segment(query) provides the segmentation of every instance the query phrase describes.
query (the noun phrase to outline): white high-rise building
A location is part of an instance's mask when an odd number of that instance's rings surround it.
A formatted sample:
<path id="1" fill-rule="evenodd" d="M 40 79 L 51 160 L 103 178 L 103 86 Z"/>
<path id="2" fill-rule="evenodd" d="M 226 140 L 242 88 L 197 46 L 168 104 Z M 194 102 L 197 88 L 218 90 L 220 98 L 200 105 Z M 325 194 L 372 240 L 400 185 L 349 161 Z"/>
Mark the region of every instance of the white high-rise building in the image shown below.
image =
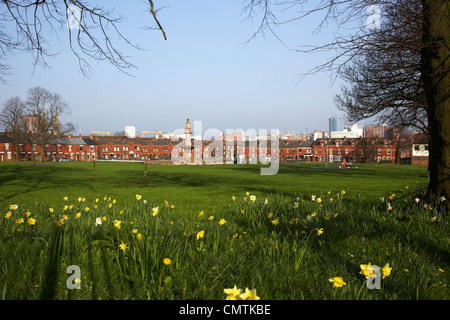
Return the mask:
<path id="1" fill-rule="evenodd" d="M 135 138 L 136 136 L 136 130 L 135 126 L 126 126 L 125 129 L 125 135 L 129 138 Z"/>

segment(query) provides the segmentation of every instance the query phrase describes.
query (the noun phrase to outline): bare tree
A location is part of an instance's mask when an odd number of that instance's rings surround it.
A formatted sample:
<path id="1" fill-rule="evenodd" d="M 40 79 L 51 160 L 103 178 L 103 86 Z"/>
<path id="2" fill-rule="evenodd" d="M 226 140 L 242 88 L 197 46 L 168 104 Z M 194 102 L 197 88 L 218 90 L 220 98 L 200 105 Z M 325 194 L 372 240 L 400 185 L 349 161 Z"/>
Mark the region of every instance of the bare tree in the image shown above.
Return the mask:
<path id="1" fill-rule="evenodd" d="M 18 51 L 30 53 L 35 66 L 47 66 L 46 58 L 55 54 L 47 36 L 58 28 L 66 29 L 72 52 L 78 59 L 80 69 L 86 77 L 91 73 L 90 61 L 106 60 L 122 72 L 126 73 L 135 66 L 118 50 L 118 43 L 122 43 L 135 48 L 139 47 L 131 42 L 122 34 L 118 25 L 123 21 L 123 17 L 114 15 L 113 10 L 96 5 L 84 0 L 1 0 L 0 5 L 0 59 L 3 60 Z M 148 10 L 157 26 L 148 28 L 160 30 L 166 40 L 166 34 L 157 17 L 157 11 L 152 0 L 147 0 Z M 4 82 L 11 68 L 3 62 L 0 66 L 0 81 Z"/>
<path id="2" fill-rule="evenodd" d="M 20 160 L 19 159 L 19 149 L 20 143 L 23 143 L 23 140 L 26 134 L 25 131 L 25 127 L 23 118 L 24 116 L 26 105 L 19 96 L 11 98 L 6 101 L 0 115 L 0 123 L 4 129 L 6 129 L 15 146 L 16 152 L 16 161 Z"/>
<path id="3" fill-rule="evenodd" d="M 328 22 L 337 24 L 333 41 L 320 45 L 304 46 L 296 51 L 313 53 L 323 51 L 336 52 L 333 57 L 308 71 L 304 76 L 323 71 L 331 72 L 335 77 L 342 75 L 356 87 L 345 90 L 343 96 L 338 98 L 338 102 L 356 110 L 350 117 L 363 118 L 369 115 L 380 115 L 386 119 L 396 119 L 396 123 L 410 124 L 423 128 L 428 134 L 430 142 L 430 179 L 427 195 L 428 199 L 444 197 L 449 204 L 450 192 L 450 27 L 450 1 L 443 0 L 295 0 L 278 3 L 270 0 L 248 0 L 244 11 L 252 18 L 262 11 L 261 23 L 257 32 L 264 34 L 275 34 L 275 27 L 302 19 L 313 14 L 322 14 L 324 20 L 316 27 L 320 29 Z M 290 11 L 294 16 L 281 21 L 270 7 L 279 6 L 282 11 Z M 387 13 L 388 26 L 381 28 L 383 22 L 381 13 Z M 363 83 L 377 85 L 370 94 L 370 86 L 364 86 Z"/>
<path id="4" fill-rule="evenodd" d="M 44 152 L 48 146 L 60 136 L 61 125 L 60 120 L 64 115 L 68 114 L 70 110 L 68 105 L 59 94 L 49 92 L 49 91 L 41 87 L 34 87 L 28 90 L 27 107 L 28 113 L 37 119 L 33 129 L 29 134 L 33 144 L 36 144 L 40 146 L 40 161 L 44 161 Z M 65 134 L 70 132 L 66 130 L 73 130 L 73 125 L 69 124 L 65 124 L 64 126 Z"/>

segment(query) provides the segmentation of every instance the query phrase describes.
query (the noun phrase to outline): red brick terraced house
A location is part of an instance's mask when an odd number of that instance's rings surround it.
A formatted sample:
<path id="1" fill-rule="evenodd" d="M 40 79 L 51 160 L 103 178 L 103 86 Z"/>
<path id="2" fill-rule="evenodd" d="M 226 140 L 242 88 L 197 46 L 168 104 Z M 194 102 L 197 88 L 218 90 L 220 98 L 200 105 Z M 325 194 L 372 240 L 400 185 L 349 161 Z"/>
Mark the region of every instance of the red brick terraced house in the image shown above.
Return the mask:
<path id="1" fill-rule="evenodd" d="M 339 163 L 343 161 L 355 163 L 378 163 L 382 162 L 391 163 L 396 163 L 396 141 L 384 138 L 361 138 L 357 139 L 343 138 L 344 139 L 335 138 L 331 139 L 318 139 L 314 141 L 312 145 L 313 161 L 316 162 L 337 162 Z"/>
<path id="2" fill-rule="evenodd" d="M 98 151 L 97 148 L 97 143 L 90 137 L 83 137 L 81 136 L 73 137 L 69 135 L 66 137 L 57 137 L 50 143 L 44 146 L 43 155 L 43 161 L 57 161 L 61 160 L 84 161 L 92 161 L 96 159 Z M 41 148 L 38 144 L 35 144 L 24 138 L 18 146 L 18 161 L 27 161 L 40 160 Z M 7 133 L 0 133 L 0 161 L 16 161 L 16 146 L 8 135 Z"/>
<path id="3" fill-rule="evenodd" d="M 174 145 L 170 139 L 140 138 L 129 138 L 125 136 L 108 136 L 104 137 L 94 137 L 94 138 L 98 145 L 98 159 L 110 160 L 114 159 L 119 160 L 167 160 L 171 159 L 171 155 Z"/>
<path id="4" fill-rule="evenodd" d="M 280 161 L 283 162 L 311 161 L 313 161 L 313 157 L 312 150 L 313 141 L 305 140 L 307 141 L 297 140 L 280 140 L 279 146 L 280 150 Z"/>

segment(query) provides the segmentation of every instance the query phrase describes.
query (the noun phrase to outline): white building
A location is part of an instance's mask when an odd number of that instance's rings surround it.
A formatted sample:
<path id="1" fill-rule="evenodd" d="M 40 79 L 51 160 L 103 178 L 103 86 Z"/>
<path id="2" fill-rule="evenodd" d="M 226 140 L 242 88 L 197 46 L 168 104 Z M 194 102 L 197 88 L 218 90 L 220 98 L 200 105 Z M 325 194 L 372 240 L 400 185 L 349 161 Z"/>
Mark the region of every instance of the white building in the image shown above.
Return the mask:
<path id="1" fill-rule="evenodd" d="M 126 126 L 125 129 L 125 135 L 129 138 L 135 138 L 136 136 L 136 130 L 135 126 Z"/>
<path id="2" fill-rule="evenodd" d="M 344 137 L 349 138 L 356 138 L 363 137 L 364 135 L 364 127 L 359 127 L 356 123 L 352 125 L 345 127 L 344 130 L 340 131 L 331 131 L 330 135 L 332 139 L 333 138 L 338 138 L 343 139 Z"/>

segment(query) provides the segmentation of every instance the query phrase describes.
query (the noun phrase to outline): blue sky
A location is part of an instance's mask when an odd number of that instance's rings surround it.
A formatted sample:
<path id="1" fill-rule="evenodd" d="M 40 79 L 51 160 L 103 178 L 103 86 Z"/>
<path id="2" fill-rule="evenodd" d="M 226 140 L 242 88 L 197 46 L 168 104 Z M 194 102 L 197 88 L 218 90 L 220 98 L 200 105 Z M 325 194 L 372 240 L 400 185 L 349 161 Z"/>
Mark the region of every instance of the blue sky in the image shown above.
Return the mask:
<path id="1" fill-rule="evenodd" d="M 194 1 L 172 0 L 156 0 L 155 5 L 165 7 L 158 16 L 167 33 L 168 41 L 164 40 L 159 31 L 141 29 L 146 25 L 153 25 L 152 17 L 143 10 L 147 7 L 143 0 L 132 5 L 127 1 L 107 1 L 116 7 L 115 13 L 123 15 L 125 19 L 120 25 L 124 34 L 145 50 L 136 50 L 130 47 L 120 47 L 122 51 L 137 68 L 130 70 L 134 77 L 121 73 L 108 63 L 92 61 L 93 72 L 88 80 L 81 75 L 76 59 L 67 47 L 66 29 L 62 29 L 52 45 L 53 52 L 60 52 L 57 56 L 46 59 L 51 68 L 47 69 L 37 68 L 33 74 L 32 59 L 21 53 L 8 60 L 14 73 L 7 78 L 8 85 L 0 84 L 0 103 L 17 94 L 25 99 L 29 87 L 40 86 L 59 94 L 68 102 L 72 114 L 66 118 L 77 126 L 77 133 L 88 134 L 92 131 L 108 131 L 112 133 L 124 130 L 125 126 L 135 126 L 138 134 L 141 130 L 173 131 L 184 126 L 186 119 L 203 122 L 203 131 L 209 128 L 226 129 L 272 129 L 300 131 L 328 130 L 328 117 L 338 115 L 338 130 L 343 128 L 343 114 L 336 109 L 332 99 L 340 90 L 340 82 L 333 83 L 326 72 L 305 78 L 300 84 L 300 75 L 326 60 L 333 53 L 317 54 L 304 54 L 289 50 L 278 40 L 271 36 L 254 38 L 246 46 L 242 45 L 256 31 L 257 25 L 245 20 L 241 14 L 242 1 L 198 0 Z M 319 35 L 312 35 L 313 29 L 319 22 L 319 17 L 311 17 L 299 23 L 282 25 L 276 32 L 286 45 L 291 48 L 313 43 L 323 43 L 331 38 L 332 28 Z"/>

